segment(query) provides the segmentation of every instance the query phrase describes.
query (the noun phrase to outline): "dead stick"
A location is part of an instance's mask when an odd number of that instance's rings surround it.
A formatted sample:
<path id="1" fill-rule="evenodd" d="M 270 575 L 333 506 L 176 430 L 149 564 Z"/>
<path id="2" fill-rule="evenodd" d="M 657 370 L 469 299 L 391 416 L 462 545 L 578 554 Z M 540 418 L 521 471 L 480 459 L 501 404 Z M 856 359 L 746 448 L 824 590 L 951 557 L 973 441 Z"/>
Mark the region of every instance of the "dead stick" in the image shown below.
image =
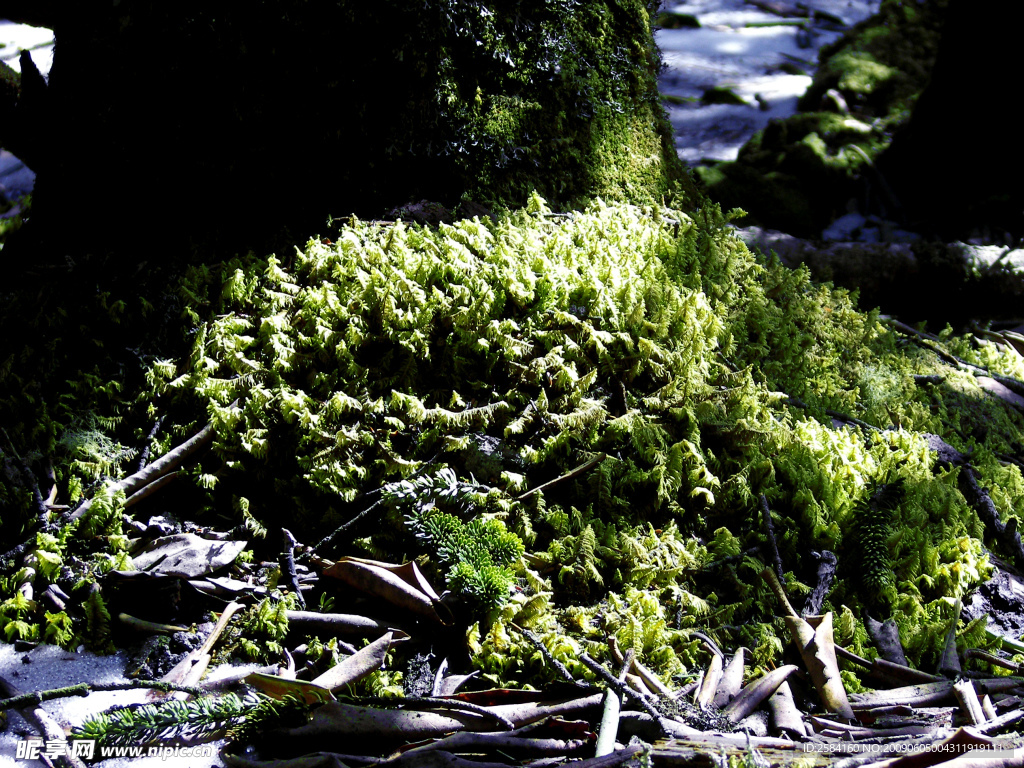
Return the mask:
<path id="1" fill-rule="evenodd" d="M 129 495 L 174 470 L 192 455 L 210 443 L 214 437 L 214 428 L 212 423 L 206 425 L 199 433 L 136 473 L 115 483 L 112 489 L 114 493 L 121 491 Z M 68 522 L 78 519 L 88 512 L 91 507 L 93 498 L 82 503 L 68 518 Z"/>
<path id="2" fill-rule="evenodd" d="M 959 487 L 966 500 L 975 511 L 989 533 L 1014 556 L 1017 566 L 1024 566 L 1024 543 L 1022 543 L 1021 536 L 1015 525 L 1004 523 L 998 510 L 992 501 L 987 491 L 979 485 L 975 471 L 970 465 L 964 463 L 959 474 Z M 1010 519 L 1015 524 L 1015 518 Z"/>
<path id="3" fill-rule="evenodd" d="M 625 683 L 621 682 L 598 662 L 584 652 L 580 656 L 581 661 L 601 678 L 607 685 L 623 695 L 630 696 L 649 714 L 659 721 L 663 716 L 655 707 L 648 698 L 629 688 Z"/>
<path id="4" fill-rule="evenodd" d="M 522 501 L 554 485 L 566 480 L 574 478 L 584 473 L 607 458 L 606 454 L 601 453 L 582 464 L 564 474 L 538 486 L 516 497 L 515 501 Z"/>
<path id="5" fill-rule="evenodd" d="M 173 471 L 144 486 L 139 490 L 127 497 L 124 503 L 125 508 L 132 506 L 146 498 L 170 483 L 180 474 L 178 471 Z"/>
<path id="6" fill-rule="evenodd" d="M 154 689 L 165 692 L 179 691 L 198 696 L 204 695 L 206 691 L 201 688 L 180 685 L 162 681 L 148 680 L 135 680 L 125 683 L 82 683 L 55 689 L 10 695 L 8 699 L 0 699 L 0 710 L 17 709 L 32 705 L 38 705 L 45 701 L 76 696 L 86 696 L 94 692 L 104 692 L 146 689 Z M 250 674 L 252 670 L 247 670 L 245 674 Z"/>
<path id="7" fill-rule="evenodd" d="M 151 451 L 151 445 L 161 427 L 165 417 L 161 415 L 155 422 L 146 439 L 137 464 L 137 472 L 141 472 L 146 467 Z"/>
<path id="8" fill-rule="evenodd" d="M 531 632 L 513 623 L 510 625 L 518 631 L 537 648 L 548 663 L 564 678 L 569 682 L 575 684 L 576 680 L 566 667 L 555 658 L 539 638 Z"/>
<path id="9" fill-rule="evenodd" d="M 288 529 L 281 528 L 283 547 L 280 554 L 279 563 L 284 584 L 291 590 L 296 597 L 300 609 L 304 610 L 306 606 L 304 598 L 301 591 L 295 564 L 294 550 L 297 545 L 297 541 L 294 536 Z"/>
<path id="10" fill-rule="evenodd" d="M 777 543 L 771 518 L 771 514 L 766 496 L 762 493 L 759 498 L 762 517 L 762 526 L 768 542 L 769 552 L 777 575 L 781 583 L 785 578 L 781 559 L 777 547 Z"/>

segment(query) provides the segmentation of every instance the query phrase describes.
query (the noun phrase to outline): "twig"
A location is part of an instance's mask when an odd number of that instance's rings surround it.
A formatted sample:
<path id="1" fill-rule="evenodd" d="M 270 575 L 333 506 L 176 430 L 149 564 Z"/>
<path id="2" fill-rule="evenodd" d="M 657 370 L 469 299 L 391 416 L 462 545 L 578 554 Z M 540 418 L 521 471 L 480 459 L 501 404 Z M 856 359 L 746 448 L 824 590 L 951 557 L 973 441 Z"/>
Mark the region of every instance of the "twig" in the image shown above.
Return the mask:
<path id="1" fill-rule="evenodd" d="M 191 456 L 210 443 L 214 437 L 214 428 L 212 423 L 205 426 L 200 432 L 138 472 L 115 483 L 112 488 L 113 492 L 121 491 L 129 495 L 169 473 L 175 469 Z M 88 512 L 94 499 L 90 498 L 82 503 L 68 517 L 68 522 L 78 519 Z"/>
<path id="2" fill-rule="evenodd" d="M 760 505 L 762 520 L 762 527 L 768 542 L 769 553 L 777 575 L 781 583 L 785 579 L 784 572 L 780 556 L 777 547 L 777 543 L 771 518 L 771 514 L 766 496 L 762 493 L 760 496 Z"/>
<path id="3" fill-rule="evenodd" d="M 984 367 L 973 364 L 953 355 L 940 347 L 938 337 L 917 330 L 892 318 L 883 318 L 883 320 L 902 333 L 913 336 L 918 343 L 934 352 L 945 362 L 958 369 L 968 371 L 976 375 L 983 375 L 993 379 L 1020 395 L 1024 396 L 1024 381 L 993 372 Z"/>
<path id="4" fill-rule="evenodd" d="M 296 596 L 300 609 L 306 609 L 305 601 L 301 591 L 295 564 L 294 549 L 297 545 L 297 541 L 288 529 L 282 528 L 283 548 L 281 552 L 279 562 L 284 583 Z"/>
<path id="5" fill-rule="evenodd" d="M 987 531 L 1014 556 L 1018 567 L 1024 567 L 1024 543 L 1022 543 L 1020 532 L 1016 528 L 1016 518 L 1011 518 L 1011 523 L 1004 523 L 997 508 L 992 501 L 987 491 L 979 486 L 975 470 L 968 464 L 964 464 L 959 475 L 959 487 L 965 498 L 984 524 Z"/>
<path id="6" fill-rule="evenodd" d="M 308 547 L 299 557 L 299 562 L 307 562 L 319 551 L 331 544 L 338 537 L 383 504 L 385 499 L 379 499 L 372 504 L 358 513 L 353 517 L 325 536 L 312 547 Z M 435 463 L 441 455 L 440 451 L 429 459 L 413 473 L 399 481 L 389 483 L 367 492 L 358 497 L 355 501 L 366 500 L 375 496 L 381 495 L 399 486 L 401 482 L 413 479 L 425 473 L 428 467 Z"/>
<path id="7" fill-rule="evenodd" d="M 540 639 L 530 631 L 511 623 L 511 626 L 518 631 L 537 648 L 548 663 L 564 678 L 569 682 L 573 684 L 577 682 L 569 670 L 560 662 L 555 658 Z"/>
<path id="8" fill-rule="evenodd" d="M 595 756 L 600 757 L 612 753 L 618 732 L 618 725 L 621 708 L 621 699 L 619 694 L 610 688 L 605 691 L 603 703 L 602 715 L 599 725 L 595 749 Z M 630 668 L 635 654 L 631 647 L 625 654 L 617 680 L 623 684 Z"/>
<path id="9" fill-rule="evenodd" d="M 383 499 L 379 499 L 368 507 L 357 514 L 351 519 L 334 530 L 323 538 L 311 548 L 307 549 L 300 557 L 300 560 L 307 559 L 316 552 L 332 544 L 336 538 L 345 532 L 370 513 L 385 503 Z"/>
<path id="10" fill-rule="evenodd" d="M 882 431 L 881 429 L 864 421 L 840 412 L 830 409 L 826 409 L 825 412 L 828 416 L 841 421 L 847 422 L 866 430 L 878 432 Z"/>
<path id="11" fill-rule="evenodd" d="M 136 471 L 140 472 L 145 468 L 151 453 L 151 445 L 162 425 L 165 417 L 162 414 L 155 422 L 152 428 L 146 438 L 144 446 L 140 454 Z"/>
<path id="12" fill-rule="evenodd" d="M 699 640 L 704 643 L 707 648 L 715 655 L 724 659 L 724 654 L 715 641 L 702 632 L 697 631 L 693 631 L 689 633 L 691 637 Z"/>
<path id="13" fill-rule="evenodd" d="M 569 479 L 574 478 L 584 473 L 607 458 L 606 454 L 600 453 L 577 467 L 518 496 L 514 501 L 522 501 L 554 485 Z"/>
<path id="14" fill-rule="evenodd" d="M 645 711 L 653 717 L 660 720 L 664 716 L 652 703 L 649 699 L 628 687 L 625 683 L 620 681 L 598 662 L 584 652 L 579 657 L 582 662 L 595 673 L 610 687 L 622 695 L 628 696 L 635 700 Z"/>
<path id="15" fill-rule="evenodd" d="M 201 688 L 154 680 L 134 680 L 126 683 L 81 683 L 61 688 L 25 693 L 14 694 L 5 699 L 0 700 L 0 711 L 11 709 L 18 709 L 31 705 L 38 705 L 45 701 L 76 696 L 87 697 L 90 693 L 144 689 L 154 689 L 165 692 L 183 692 L 198 696 L 204 695 L 206 691 Z"/>

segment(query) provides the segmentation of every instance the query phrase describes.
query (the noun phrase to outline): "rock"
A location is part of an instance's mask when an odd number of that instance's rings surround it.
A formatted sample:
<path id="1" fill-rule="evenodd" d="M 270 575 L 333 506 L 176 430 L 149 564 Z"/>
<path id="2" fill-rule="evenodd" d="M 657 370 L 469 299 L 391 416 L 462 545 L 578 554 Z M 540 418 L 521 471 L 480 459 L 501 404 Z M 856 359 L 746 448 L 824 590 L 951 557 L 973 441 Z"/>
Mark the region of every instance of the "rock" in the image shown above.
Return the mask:
<path id="1" fill-rule="evenodd" d="M 840 217 L 834 221 L 822 232 L 822 239 L 829 241 L 850 241 L 857 240 L 861 230 L 865 226 L 866 220 L 862 214 L 856 213 L 850 213 Z"/>
<path id="2" fill-rule="evenodd" d="M 989 628 L 998 633 L 1015 638 L 1020 637 L 1024 630 L 1024 580 L 1003 570 L 999 570 L 993 578 L 983 584 L 963 601 L 963 616 L 965 620 L 972 620 L 986 614 L 989 616 Z"/>

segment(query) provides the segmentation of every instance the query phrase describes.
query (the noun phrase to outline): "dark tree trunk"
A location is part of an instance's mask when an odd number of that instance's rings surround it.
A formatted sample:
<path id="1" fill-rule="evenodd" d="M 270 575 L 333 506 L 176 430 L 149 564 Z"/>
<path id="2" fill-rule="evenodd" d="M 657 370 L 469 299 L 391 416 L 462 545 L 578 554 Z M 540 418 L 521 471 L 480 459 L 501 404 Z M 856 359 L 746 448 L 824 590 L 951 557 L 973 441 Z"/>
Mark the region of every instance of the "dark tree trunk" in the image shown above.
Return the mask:
<path id="1" fill-rule="evenodd" d="M 522 204 L 534 189 L 556 207 L 571 207 L 593 195 L 644 202 L 698 198 L 676 156 L 655 85 L 660 62 L 651 36 L 648 5 L 641 0 L 556 1 L 528 0 L 447 0 L 438 3 L 258 0 L 241 11 L 224 1 L 140 2 L 50 6 L 40 17 L 53 15 L 57 44 L 48 89 L 33 107 L 22 93 L 38 179 L 32 220 L 24 231 L 20 253 L 43 253 L 62 262 L 67 253 L 106 250 L 140 260 L 192 246 L 264 247 L 285 229 L 298 239 L 323 230 L 327 216 L 382 217 L 390 208 L 425 198 L 453 207 L 470 200 L 488 207 Z M 20 9 L 29 18 L 35 5 Z"/>

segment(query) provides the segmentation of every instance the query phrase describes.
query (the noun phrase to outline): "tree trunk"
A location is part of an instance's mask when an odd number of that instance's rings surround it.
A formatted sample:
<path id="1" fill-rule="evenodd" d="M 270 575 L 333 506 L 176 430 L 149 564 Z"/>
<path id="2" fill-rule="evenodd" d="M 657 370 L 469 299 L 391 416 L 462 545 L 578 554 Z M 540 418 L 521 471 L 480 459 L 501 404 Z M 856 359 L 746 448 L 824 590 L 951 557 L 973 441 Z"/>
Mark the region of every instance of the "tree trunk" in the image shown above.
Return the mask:
<path id="1" fill-rule="evenodd" d="M 393 207 L 426 198 L 452 207 L 469 200 L 487 207 L 522 204 L 534 189 L 556 207 L 571 207 L 594 195 L 640 203 L 698 198 L 676 156 L 657 92 L 656 77 L 660 63 L 650 30 L 648 6 L 640 0 L 600 0 L 590 3 L 495 0 L 486 4 L 457 0 L 440 3 L 297 3 L 292 0 L 263 0 L 240 12 L 225 2 L 162 3 L 146 0 L 83 10 L 64 5 L 55 13 L 55 61 L 42 107 L 25 104 L 36 153 L 37 189 L 30 226 L 32 250 L 61 258 L 69 251 L 112 251 L 140 258 L 201 243 L 261 247 L 284 229 L 299 238 L 322 229 L 328 216 L 381 217 Z"/>

